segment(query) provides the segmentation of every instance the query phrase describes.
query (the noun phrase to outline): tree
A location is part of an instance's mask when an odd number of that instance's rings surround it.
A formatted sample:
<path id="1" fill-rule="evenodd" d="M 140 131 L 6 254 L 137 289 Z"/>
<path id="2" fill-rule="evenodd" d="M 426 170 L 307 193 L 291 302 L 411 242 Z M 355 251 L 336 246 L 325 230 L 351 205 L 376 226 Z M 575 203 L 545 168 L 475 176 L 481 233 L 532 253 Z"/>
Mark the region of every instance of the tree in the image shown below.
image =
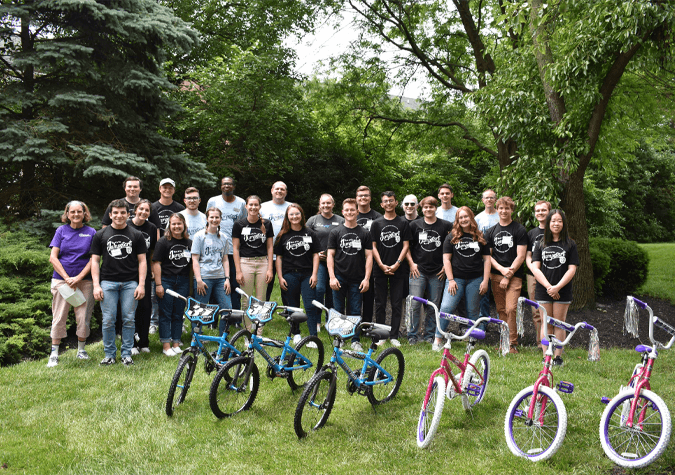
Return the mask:
<path id="1" fill-rule="evenodd" d="M 594 296 L 584 197 L 584 177 L 602 136 L 603 124 L 624 74 L 631 69 L 656 71 L 668 57 L 675 9 L 671 1 L 632 0 L 618 3 L 610 0 L 561 0 L 546 4 L 541 1 L 471 0 L 347 0 L 361 16 L 363 31 L 378 41 L 363 39 L 355 55 L 368 58 L 364 50 L 381 52 L 384 44 L 397 52 L 391 67 L 402 81 L 408 80 L 414 71 L 424 71 L 431 82 L 433 103 L 453 103 L 444 117 L 435 116 L 429 123 L 461 130 L 464 138 L 497 160 L 501 170 L 500 190 L 513 195 L 520 209 L 528 209 L 540 197 L 550 198 L 567 211 L 571 234 L 577 240 L 581 263 L 576 279 L 574 305 L 578 307 L 593 304 Z M 370 113 L 374 118 L 392 119 L 384 114 Z M 419 123 L 419 119 L 411 118 L 410 123 Z M 476 128 L 477 118 L 483 129 Z"/>
<path id="2" fill-rule="evenodd" d="M 175 151 L 178 142 L 159 133 L 165 119 L 178 111 L 165 94 L 171 87 L 161 67 L 166 49 L 187 53 L 197 42 L 197 34 L 165 8 L 150 0 L 108 0 L 99 2 L 90 0 L 19 0 L 3 3 L 0 11 L 0 172 L 8 185 L 0 196 L 5 205 L 2 212 L 25 217 L 32 215 L 43 206 L 62 205 L 63 201 L 77 197 L 85 198 L 92 204 L 104 205 L 109 197 L 120 193 L 120 183 L 124 176 L 135 173 L 150 180 L 164 174 L 181 175 L 195 181 L 212 180 L 212 176 L 201 166 Z"/>

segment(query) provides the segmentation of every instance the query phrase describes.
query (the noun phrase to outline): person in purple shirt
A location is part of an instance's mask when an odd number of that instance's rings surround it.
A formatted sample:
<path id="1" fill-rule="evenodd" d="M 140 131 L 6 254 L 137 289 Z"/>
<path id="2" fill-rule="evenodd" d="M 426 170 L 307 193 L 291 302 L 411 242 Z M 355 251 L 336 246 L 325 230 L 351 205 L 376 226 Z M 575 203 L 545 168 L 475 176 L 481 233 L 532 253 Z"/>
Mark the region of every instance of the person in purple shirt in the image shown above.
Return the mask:
<path id="1" fill-rule="evenodd" d="M 51 332 L 52 344 L 52 349 L 47 366 L 52 368 L 58 364 L 58 350 L 62 338 L 66 337 L 66 325 L 68 315 L 71 305 L 61 293 L 70 290 L 77 292 L 79 290 L 84 298 L 84 302 L 74 308 L 77 327 L 78 347 L 77 359 L 90 359 L 85 349 L 86 338 L 90 335 L 90 321 L 94 306 L 93 285 L 90 273 L 91 266 L 90 251 L 91 243 L 96 231 L 85 224 L 92 218 L 87 205 L 80 201 L 71 201 L 66 206 L 61 219 L 65 224 L 58 228 L 50 244 L 51 249 L 50 262 L 54 269 L 51 285 L 51 290 L 53 297 L 52 307 L 53 317 Z M 77 300 L 77 293 L 72 297 Z"/>

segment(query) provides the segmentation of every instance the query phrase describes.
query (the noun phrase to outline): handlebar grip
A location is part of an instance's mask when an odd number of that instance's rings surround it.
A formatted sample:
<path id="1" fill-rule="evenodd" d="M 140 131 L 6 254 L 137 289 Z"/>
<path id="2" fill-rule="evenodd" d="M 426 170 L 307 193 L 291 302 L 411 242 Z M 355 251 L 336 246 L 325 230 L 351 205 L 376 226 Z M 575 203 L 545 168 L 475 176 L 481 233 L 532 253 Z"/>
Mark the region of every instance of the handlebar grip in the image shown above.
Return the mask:
<path id="1" fill-rule="evenodd" d="M 589 330 L 591 331 L 596 330 L 594 329 L 596 328 L 591 325 L 585 322 L 584 323 L 584 328 Z"/>
<path id="2" fill-rule="evenodd" d="M 241 295 L 242 295 L 246 296 L 247 294 L 239 287 L 238 286 L 235 290 Z"/>
<path id="3" fill-rule="evenodd" d="M 500 324 L 505 323 L 503 321 L 497 318 L 494 318 L 490 317 L 490 319 L 489 323 Z"/>
<path id="4" fill-rule="evenodd" d="M 632 297 L 633 300 L 640 308 L 645 309 L 648 307 L 647 303 L 643 302 L 638 299 L 634 297 Z"/>
<path id="5" fill-rule="evenodd" d="M 312 300 L 312 305 L 321 309 L 324 309 L 325 307 L 324 305 L 319 302 L 315 300 Z"/>
<path id="6" fill-rule="evenodd" d="M 654 317 L 653 321 L 656 326 L 670 334 L 671 336 L 675 336 L 675 328 L 674 328 L 668 324 L 657 317 Z"/>
<path id="7" fill-rule="evenodd" d="M 523 298 L 522 301 L 527 304 L 537 309 L 541 306 L 536 302 L 533 301 L 526 298 Z"/>
<path id="8" fill-rule="evenodd" d="M 428 305 L 428 300 L 420 297 L 414 296 L 413 295 L 413 300 L 419 301 L 420 302 L 426 305 L 427 303 Z"/>
<path id="9" fill-rule="evenodd" d="M 165 293 L 166 293 L 174 297 L 184 299 L 185 301 L 185 297 L 171 289 L 165 289 Z"/>
<path id="10" fill-rule="evenodd" d="M 237 317 L 243 317 L 245 314 L 245 312 L 241 310 L 231 309 L 222 309 L 218 311 L 219 316 L 224 314 Z"/>

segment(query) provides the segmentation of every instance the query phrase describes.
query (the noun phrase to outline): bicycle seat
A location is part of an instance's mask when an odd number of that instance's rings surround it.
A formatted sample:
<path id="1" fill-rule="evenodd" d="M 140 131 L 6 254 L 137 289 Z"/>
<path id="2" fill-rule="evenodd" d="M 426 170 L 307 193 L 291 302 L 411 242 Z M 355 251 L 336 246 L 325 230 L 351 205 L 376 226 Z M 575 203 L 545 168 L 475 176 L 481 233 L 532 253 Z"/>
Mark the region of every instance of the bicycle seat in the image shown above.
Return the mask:
<path id="1" fill-rule="evenodd" d="M 640 344 L 635 347 L 635 351 L 639 353 L 651 352 L 652 351 L 652 347 Z"/>
<path id="2" fill-rule="evenodd" d="M 291 323 L 302 323 L 307 321 L 308 317 L 305 313 L 301 312 L 294 312 L 285 318 Z"/>
<path id="3" fill-rule="evenodd" d="M 228 309 L 224 309 L 219 311 L 220 318 L 225 320 L 229 324 L 236 324 L 241 322 L 243 317 L 243 312 L 239 310 Z"/>
<path id="4" fill-rule="evenodd" d="M 364 331 L 364 335 L 371 338 L 376 342 L 380 340 L 386 340 L 390 335 L 390 331 L 385 329 L 372 327 Z"/>
<path id="5" fill-rule="evenodd" d="M 194 322 L 200 322 L 203 324 L 209 324 L 215 321 L 215 314 L 219 307 L 218 305 L 214 305 L 201 303 L 190 297 L 188 299 L 188 303 L 185 314 L 188 319 Z"/>

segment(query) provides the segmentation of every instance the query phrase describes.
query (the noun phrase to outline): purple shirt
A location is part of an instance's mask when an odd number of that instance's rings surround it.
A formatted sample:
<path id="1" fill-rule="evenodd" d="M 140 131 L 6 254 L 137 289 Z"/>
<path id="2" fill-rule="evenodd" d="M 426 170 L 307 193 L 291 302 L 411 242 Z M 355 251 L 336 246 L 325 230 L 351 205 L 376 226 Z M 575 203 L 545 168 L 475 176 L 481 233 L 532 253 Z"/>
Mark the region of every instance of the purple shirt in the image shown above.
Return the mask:
<path id="1" fill-rule="evenodd" d="M 74 229 L 68 224 L 58 227 L 50 244 L 50 248 L 59 248 L 59 253 L 58 258 L 66 272 L 71 277 L 75 277 L 84 269 L 89 261 L 91 243 L 96 231 L 92 228 L 86 225 L 78 229 Z M 54 270 L 53 279 L 63 280 L 63 278 Z M 85 279 L 92 279 L 89 274 Z"/>

